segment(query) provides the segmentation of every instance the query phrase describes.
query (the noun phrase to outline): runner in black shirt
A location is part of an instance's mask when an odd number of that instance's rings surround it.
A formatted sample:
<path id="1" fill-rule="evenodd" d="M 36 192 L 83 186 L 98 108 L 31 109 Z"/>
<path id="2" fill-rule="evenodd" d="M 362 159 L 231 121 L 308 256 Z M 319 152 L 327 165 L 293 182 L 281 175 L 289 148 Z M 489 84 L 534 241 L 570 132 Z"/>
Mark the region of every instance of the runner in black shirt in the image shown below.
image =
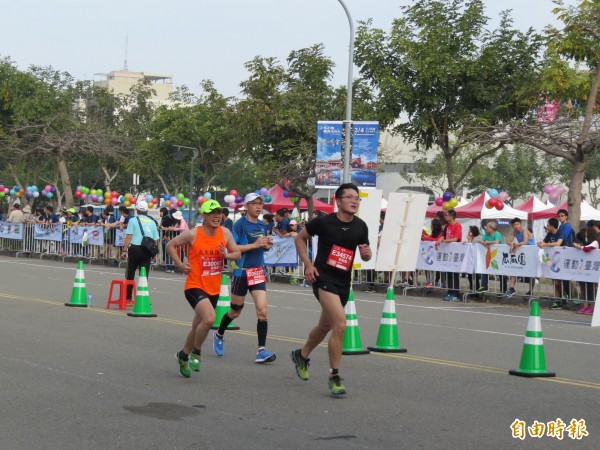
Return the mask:
<path id="1" fill-rule="evenodd" d="M 303 348 L 294 350 L 291 354 L 299 378 L 306 381 L 308 377 L 309 356 L 313 349 L 323 341 L 327 334 L 331 331 L 328 343 L 330 366 L 329 386 L 332 396 L 344 395 L 346 391 L 339 374 L 339 365 L 342 353 L 342 345 L 346 324 L 344 307 L 348 299 L 351 285 L 351 273 L 354 256 L 357 247 L 364 262 L 371 258 L 368 236 L 368 228 L 364 221 L 355 216 L 360 202 L 359 191 L 355 185 L 348 183 L 340 186 L 335 194 L 339 212 L 316 218 L 308 223 L 295 239 L 297 251 L 305 266 L 305 280 L 313 284 L 313 291 L 320 303 L 322 311 L 318 324 L 310 331 L 308 339 Z M 314 265 L 309 259 L 307 249 L 307 241 L 314 235 L 318 235 L 318 247 Z"/>

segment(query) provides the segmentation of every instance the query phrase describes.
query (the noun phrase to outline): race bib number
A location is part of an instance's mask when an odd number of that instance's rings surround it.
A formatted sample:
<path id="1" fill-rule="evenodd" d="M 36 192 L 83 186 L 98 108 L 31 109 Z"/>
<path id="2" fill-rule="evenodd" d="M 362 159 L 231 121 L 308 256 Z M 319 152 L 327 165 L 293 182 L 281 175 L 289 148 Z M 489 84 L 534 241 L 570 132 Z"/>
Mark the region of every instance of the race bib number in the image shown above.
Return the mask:
<path id="1" fill-rule="evenodd" d="M 348 249 L 335 245 L 333 245 L 329 255 L 326 261 L 327 264 L 339 269 L 346 271 L 350 270 L 354 257 L 354 252 Z"/>
<path id="2" fill-rule="evenodd" d="M 262 267 L 258 267 L 256 268 L 247 268 L 246 270 L 247 282 L 248 286 L 251 286 L 266 282 L 266 278 Z"/>
<path id="3" fill-rule="evenodd" d="M 202 276 L 210 276 L 221 275 L 223 266 L 223 258 L 219 257 L 202 257 Z"/>

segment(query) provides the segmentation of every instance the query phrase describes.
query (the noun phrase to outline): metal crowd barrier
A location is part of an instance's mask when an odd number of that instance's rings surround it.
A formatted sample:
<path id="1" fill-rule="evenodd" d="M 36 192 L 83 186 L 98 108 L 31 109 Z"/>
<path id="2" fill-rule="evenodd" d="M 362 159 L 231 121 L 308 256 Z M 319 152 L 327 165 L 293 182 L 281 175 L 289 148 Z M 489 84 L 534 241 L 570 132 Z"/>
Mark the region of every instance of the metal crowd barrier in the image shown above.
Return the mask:
<path id="1" fill-rule="evenodd" d="M 111 261 L 115 266 L 125 262 L 121 257 L 125 234 L 124 230 L 99 226 L 67 226 L 62 224 L 48 225 L 37 223 L 16 223 L 0 222 L 0 251 L 13 253 L 18 257 L 22 255 L 35 255 L 41 258 L 52 257 L 64 260 L 68 258 L 82 258 L 91 261 Z M 490 246 L 491 252 L 508 260 L 516 259 L 515 265 L 535 263 L 545 270 L 533 277 L 534 281 L 531 289 L 526 276 L 517 277 L 517 297 L 531 290 L 531 297 L 553 301 L 580 303 L 584 301 L 594 302 L 600 273 L 600 250 L 585 254 L 575 249 L 554 248 L 540 252 L 534 245 L 521 251 L 530 259 L 512 256 L 507 245 Z M 474 261 L 471 266 L 460 265 L 464 262 L 461 258 L 470 251 L 469 259 L 484 251 L 475 244 L 442 244 L 439 250 L 433 250 L 432 243 L 422 242 L 421 253 L 416 271 L 397 273 L 395 287 L 401 288 L 404 295 L 412 291 L 419 291 L 426 295 L 449 288 L 450 273 L 460 273 L 459 288 L 464 302 L 476 296 L 503 296 L 513 273 L 504 273 L 500 270 L 488 270 L 488 289 L 484 292 L 476 291 L 486 271 L 481 268 L 481 261 Z M 293 239 L 274 236 L 274 249 L 264 254 L 269 275 L 286 278 L 293 284 L 304 284 L 304 267 L 297 255 Z M 366 287 L 388 287 L 392 273 L 370 270 L 356 270 L 353 275 L 353 284 Z M 168 271 L 175 269 L 165 250 L 166 243 L 181 232 L 168 230 L 160 230 L 159 252 L 153 264 Z M 553 275 L 562 271 L 574 274 L 562 281 Z M 182 260 L 187 259 L 187 248 L 181 247 Z M 447 255 L 452 255 L 453 261 L 445 260 Z M 492 264 L 490 258 L 486 258 L 486 264 Z"/>

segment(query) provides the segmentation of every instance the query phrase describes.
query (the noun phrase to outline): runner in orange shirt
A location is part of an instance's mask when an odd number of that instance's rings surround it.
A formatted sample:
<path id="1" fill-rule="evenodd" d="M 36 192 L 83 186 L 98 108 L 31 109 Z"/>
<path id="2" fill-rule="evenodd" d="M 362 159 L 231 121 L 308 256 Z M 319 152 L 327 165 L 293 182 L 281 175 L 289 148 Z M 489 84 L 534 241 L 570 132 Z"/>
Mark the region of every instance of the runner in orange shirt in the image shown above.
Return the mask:
<path id="1" fill-rule="evenodd" d="M 166 249 L 174 263 L 187 277 L 184 289 L 185 296 L 195 313 L 192 323 L 191 329 L 188 333 L 182 350 L 175 355 L 179 365 L 179 373 L 184 377 L 190 377 L 191 370 L 200 371 L 201 349 L 202 345 L 215 319 L 215 310 L 221 287 L 221 278 L 224 259 L 235 261 L 240 259 L 241 253 L 230 231 L 221 225 L 222 208 L 216 200 L 209 200 L 202 204 L 200 211 L 203 215 L 203 225 L 182 233 L 168 242 Z M 185 263 L 181 261 L 178 247 L 189 244 L 189 261 Z"/>

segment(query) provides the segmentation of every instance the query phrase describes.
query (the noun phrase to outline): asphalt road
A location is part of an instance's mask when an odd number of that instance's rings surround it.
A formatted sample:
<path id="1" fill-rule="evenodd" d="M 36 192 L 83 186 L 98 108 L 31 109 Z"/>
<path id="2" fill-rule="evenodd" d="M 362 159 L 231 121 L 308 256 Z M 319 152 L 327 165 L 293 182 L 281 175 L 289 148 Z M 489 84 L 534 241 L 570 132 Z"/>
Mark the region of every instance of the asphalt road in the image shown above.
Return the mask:
<path id="1" fill-rule="evenodd" d="M 349 393 L 342 399 L 330 398 L 327 386 L 327 349 L 322 345 L 311 356 L 310 381 L 298 380 L 289 357 L 290 350 L 300 347 L 321 311 L 310 289 L 277 283 L 269 284 L 269 349 L 279 356 L 273 364 L 258 365 L 253 362 L 256 346 L 256 318 L 251 299 L 236 323 L 242 330 L 227 332 L 223 359 L 213 355 L 211 341 L 205 344 L 201 371 L 187 380 L 179 376 L 174 354 L 181 347 L 193 313 L 182 295 L 183 277 L 177 274 L 152 273 L 149 282 L 152 307 L 158 318 L 132 318 L 116 309 L 105 310 L 110 279 L 122 278 L 122 270 L 95 266 L 85 266 L 87 291 L 94 296 L 93 308 L 68 308 L 76 266 L 57 262 L 0 257 L 0 448 L 5 449 L 164 449 L 211 448 L 220 449 L 336 449 L 346 448 L 387 449 L 548 448 L 597 448 L 600 429 L 600 330 L 589 326 L 591 318 L 578 316 L 572 312 L 541 310 L 547 367 L 558 377 L 528 379 L 508 375 L 508 370 L 518 368 L 529 311 L 524 307 L 491 304 L 447 303 L 435 298 L 395 296 L 400 345 L 408 349 L 408 354 L 382 353 L 343 357 L 341 369 Z M 517 418 L 530 426 L 535 422 L 584 420 L 588 435 L 578 441 L 567 436 L 517 439 L 513 438 L 510 426 Z M 385 295 L 355 293 L 363 346 L 375 345 Z"/>

